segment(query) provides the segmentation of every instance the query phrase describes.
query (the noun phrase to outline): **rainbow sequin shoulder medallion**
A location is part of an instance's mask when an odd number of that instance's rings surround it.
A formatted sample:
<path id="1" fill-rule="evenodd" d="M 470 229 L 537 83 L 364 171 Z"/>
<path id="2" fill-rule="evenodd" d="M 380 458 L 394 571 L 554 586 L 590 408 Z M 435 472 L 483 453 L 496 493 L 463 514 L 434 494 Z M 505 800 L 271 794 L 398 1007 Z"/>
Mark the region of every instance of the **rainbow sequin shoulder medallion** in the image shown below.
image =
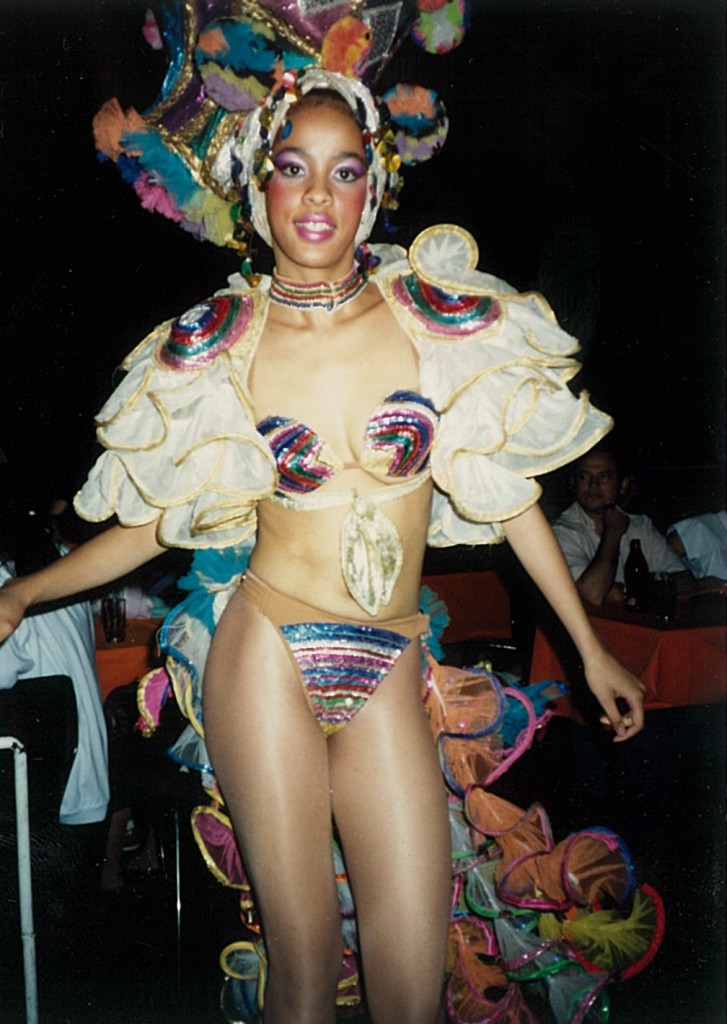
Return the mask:
<path id="1" fill-rule="evenodd" d="M 396 301 L 407 310 L 428 330 L 440 335 L 447 335 L 455 338 L 468 336 L 484 329 L 490 328 L 497 323 L 501 315 L 501 306 L 494 297 L 486 295 L 450 294 L 427 283 L 412 273 L 396 277 L 392 283 L 392 293 Z"/>
<path id="2" fill-rule="evenodd" d="M 231 294 L 213 297 L 193 307 L 172 323 L 168 338 L 158 352 L 158 359 L 166 367 L 179 370 L 194 370 L 213 362 L 219 353 L 232 347 L 248 329 L 254 312 L 254 301 L 252 296 Z"/>

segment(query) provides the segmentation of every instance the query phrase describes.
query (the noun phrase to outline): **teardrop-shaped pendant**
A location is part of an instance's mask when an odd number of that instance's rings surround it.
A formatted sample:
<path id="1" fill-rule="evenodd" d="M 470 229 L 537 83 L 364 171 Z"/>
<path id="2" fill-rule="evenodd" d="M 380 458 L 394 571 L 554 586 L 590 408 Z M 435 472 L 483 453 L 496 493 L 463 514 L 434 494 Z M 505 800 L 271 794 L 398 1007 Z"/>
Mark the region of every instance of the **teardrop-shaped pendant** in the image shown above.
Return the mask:
<path id="1" fill-rule="evenodd" d="M 398 532 L 388 516 L 364 497 L 358 497 L 344 520 L 341 530 L 341 562 L 345 583 L 352 597 L 370 615 L 376 615 L 381 607 L 389 603 L 403 564 L 403 552 Z"/>

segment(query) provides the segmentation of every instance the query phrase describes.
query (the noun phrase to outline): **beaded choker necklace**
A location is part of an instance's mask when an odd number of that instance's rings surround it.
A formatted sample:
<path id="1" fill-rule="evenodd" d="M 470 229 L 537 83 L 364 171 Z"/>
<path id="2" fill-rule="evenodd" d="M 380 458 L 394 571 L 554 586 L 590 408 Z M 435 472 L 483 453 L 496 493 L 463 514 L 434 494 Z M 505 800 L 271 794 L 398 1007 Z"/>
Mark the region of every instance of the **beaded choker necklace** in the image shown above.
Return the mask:
<path id="1" fill-rule="evenodd" d="M 337 281 L 322 281 L 311 283 L 305 283 L 282 278 L 274 270 L 269 292 L 271 300 L 281 305 L 303 310 L 314 309 L 321 309 L 327 312 L 332 312 L 356 297 L 366 285 L 366 279 L 355 264 L 347 276 Z"/>

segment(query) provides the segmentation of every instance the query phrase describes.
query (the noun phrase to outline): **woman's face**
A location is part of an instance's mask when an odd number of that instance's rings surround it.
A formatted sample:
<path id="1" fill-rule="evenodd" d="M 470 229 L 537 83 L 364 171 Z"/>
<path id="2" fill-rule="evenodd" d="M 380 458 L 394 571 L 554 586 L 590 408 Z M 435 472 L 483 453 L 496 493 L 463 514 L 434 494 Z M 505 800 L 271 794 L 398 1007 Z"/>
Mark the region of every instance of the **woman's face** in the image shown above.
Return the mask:
<path id="1" fill-rule="evenodd" d="M 280 132 L 272 151 L 274 171 L 266 192 L 266 206 L 277 270 L 282 276 L 305 281 L 341 278 L 349 272 L 353 263 L 354 241 L 368 192 L 368 169 L 364 155 L 361 131 L 352 116 L 332 102 L 321 102 L 315 105 L 302 106 L 291 111 L 289 122 Z"/>

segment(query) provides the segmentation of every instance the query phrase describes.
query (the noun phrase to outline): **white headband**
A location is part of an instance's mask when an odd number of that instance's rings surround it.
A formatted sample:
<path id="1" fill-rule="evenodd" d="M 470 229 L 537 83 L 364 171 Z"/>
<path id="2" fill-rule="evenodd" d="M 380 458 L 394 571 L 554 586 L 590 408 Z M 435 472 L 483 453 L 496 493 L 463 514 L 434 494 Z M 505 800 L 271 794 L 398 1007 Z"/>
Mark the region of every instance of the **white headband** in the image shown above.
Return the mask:
<path id="1" fill-rule="evenodd" d="M 346 101 L 364 133 L 364 147 L 368 164 L 369 197 L 364 207 L 355 239 L 356 246 L 367 239 L 370 234 L 384 194 L 391 176 L 385 165 L 386 155 L 377 149 L 377 135 L 380 125 L 378 110 L 371 91 L 358 79 L 313 66 L 298 72 L 286 72 L 281 86 L 270 93 L 266 100 L 246 117 L 239 129 L 223 146 L 214 163 L 213 176 L 226 191 L 238 187 L 246 193 L 249 209 L 245 210 L 259 236 L 270 246 L 272 241 L 267 215 L 265 194 L 261 187 L 270 174 L 269 153 L 290 109 L 301 96 L 315 90 L 333 90 Z"/>

